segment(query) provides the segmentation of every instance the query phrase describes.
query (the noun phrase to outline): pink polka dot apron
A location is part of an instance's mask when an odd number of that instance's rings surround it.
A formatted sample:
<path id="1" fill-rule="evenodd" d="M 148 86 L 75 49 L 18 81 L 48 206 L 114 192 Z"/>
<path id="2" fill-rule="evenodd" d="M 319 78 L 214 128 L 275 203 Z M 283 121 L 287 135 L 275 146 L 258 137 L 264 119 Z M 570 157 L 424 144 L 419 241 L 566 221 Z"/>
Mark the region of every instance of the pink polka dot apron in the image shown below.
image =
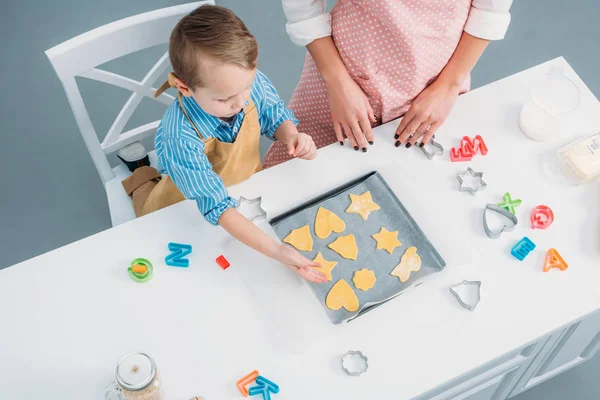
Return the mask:
<path id="1" fill-rule="evenodd" d="M 469 13 L 472 0 L 339 0 L 331 12 L 332 22 L 332 37 L 342 60 L 351 76 L 366 94 L 378 120 L 377 124 L 389 122 L 403 115 L 408 109 L 412 100 L 439 75 L 456 49 Z M 293 110 L 300 122 L 297 129 L 312 136 L 318 148 L 334 143 L 336 139 L 328 103 L 325 85 L 311 56 L 307 53 L 302 75 L 289 103 L 289 108 Z M 284 144 L 276 141 L 266 153 L 264 167 L 269 167 L 291 159 Z M 463 85 L 462 92 L 469 91 L 470 77 Z"/>

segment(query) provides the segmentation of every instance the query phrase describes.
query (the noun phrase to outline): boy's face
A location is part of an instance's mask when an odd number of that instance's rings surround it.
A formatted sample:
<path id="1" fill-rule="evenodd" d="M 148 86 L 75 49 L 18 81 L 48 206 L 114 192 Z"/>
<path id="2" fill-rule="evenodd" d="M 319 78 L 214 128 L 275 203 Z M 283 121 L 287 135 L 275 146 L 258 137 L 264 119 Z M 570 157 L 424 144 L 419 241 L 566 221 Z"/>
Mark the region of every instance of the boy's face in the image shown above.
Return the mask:
<path id="1" fill-rule="evenodd" d="M 248 70 L 236 64 L 219 64 L 210 62 L 206 62 L 200 67 L 201 71 L 203 84 L 192 90 L 185 86 L 180 86 L 179 89 L 184 96 L 192 96 L 200 107 L 206 112 L 216 117 L 226 119 L 232 117 L 241 111 L 250 97 L 251 87 L 255 77 L 256 69 Z"/>

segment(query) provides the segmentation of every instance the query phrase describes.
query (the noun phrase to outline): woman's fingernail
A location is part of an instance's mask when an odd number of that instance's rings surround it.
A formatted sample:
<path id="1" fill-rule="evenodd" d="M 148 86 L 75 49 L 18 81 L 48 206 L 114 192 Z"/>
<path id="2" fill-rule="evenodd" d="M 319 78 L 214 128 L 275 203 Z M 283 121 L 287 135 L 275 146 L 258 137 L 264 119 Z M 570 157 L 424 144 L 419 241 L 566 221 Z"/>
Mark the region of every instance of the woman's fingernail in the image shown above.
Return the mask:
<path id="1" fill-rule="evenodd" d="M 342 146 L 345 144 L 343 143 L 345 142 L 341 141 L 338 143 Z"/>
<path id="2" fill-rule="evenodd" d="M 358 146 L 354 146 L 355 151 L 358 151 L 359 149 L 359 147 Z"/>
<path id="3" fill-rule="evenodd" d="M 367 148 L 362 148 L 362 150 L 365 154 L 367 152 Z"/>
<path id="4" fill-rule="evenodd" d="M 395 134 L 394 139 L 398 139 L 399 138 L 399 134 Z"/>
<path id="5" fill-rule="evenodd" d="M 400 141 L 396 141 L 395 143 L 395 147 L 399 147 L 401 144 L 401 142 Z"/>
<path id="6" fill-rule="evenodd" d="M 368 145 L 372 145 L 375 143 L 372 141 L 367 142 L 370 144 Z"/>
<path id="7" fill-rule="evenodd" d="M 425 143 L 421 142 L 419 145 L 419 147 L 422 147 L 420 148 L 424 147 Z"/>
<path id="8" fill-rule="evenodd" d="M 407 143 L 406 146 L 406 148 L 410 148 L 412 144 L 411 143 Z"/>

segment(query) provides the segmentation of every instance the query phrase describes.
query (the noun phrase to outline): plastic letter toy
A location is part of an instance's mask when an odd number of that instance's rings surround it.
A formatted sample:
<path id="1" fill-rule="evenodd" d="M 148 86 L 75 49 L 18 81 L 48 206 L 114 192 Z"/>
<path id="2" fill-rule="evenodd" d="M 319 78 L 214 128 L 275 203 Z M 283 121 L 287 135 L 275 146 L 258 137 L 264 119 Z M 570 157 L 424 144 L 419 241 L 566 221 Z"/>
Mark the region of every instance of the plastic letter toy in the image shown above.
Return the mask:
<path id="1" fill-rule="evenodd" d="M 221 255 L 216 259 L 216 263 L 224 270 L 226 270 L 230 265 L 230 264 L 226 258 L 222 255 Z"/>
<path id="2" fill-rule="evenodd" d="M 141 283 L 149 281 L 153 275 L 153 267 L 150 261 L 146 259 L 142 258 L 137 258 L 132 261 L 128 270 L 128 275 L 134 280 Z"/>
<path id="3" fill-rule="evenodd" d="M 463 154 L 467 154 L 472 156 L 478 153 L 484 156 L 488 154 L 488 149 L 483 139 L 480 135 L 476 135 L 472 140 L 467 136 L 463 136 L 461 143 L 461 150 Z"/>
<path id="4" fill-rule="evenodd" d="M 451 148 L 450 151 L 450 159 L 452 162 L 467 161 L 471 161 L 472 159 L 472 155 L 470 154 L 463 154 L 462 149 L 460 148 Z"/>
<path id="5" fill-rule="evenodd" d="M 548 206 L 542 205 L 538 205 L 533 209 L 531 214 L 530 219 L 532 225 L 532 229 L 545 229 L 549 227 L 553 223 L 554 219 L 554 215 L 552 210 Z"/>
<path id="6" fill-rule="evenodd" d="M 249 392 L 246 386 L 255 380 L 259 375 L 259 374 L 258 370 L 255 370 L 250 373 L 244 377 L 239 380 L 236 384 L 237 387 L 240 392 L 244 397 L 248 397 Z"/>
<path id="7" fill-rule="evenodd" d="M 536 248 L 536 246 L 528 237 L 524 237 L 511 249 L 511 254 L 520 261 L 523 261 L 528 254 Z"/>
<path id="8" fill-rule="evenodd" d="M 506 192 L 503 197 L 503 201 L 497 204 L 499 206 L 504 208 L 509 211 L 514 215 L 516 215 L 515 208 L 521 205 L 522 201 L 519 199 L 512 200 L 510 193 Z"/>
<path id="9" fill-rule="evenodd" d="M 185 244 L 180 244 L 172 242 L 168 244 L 168 248 L 171 252 L 165 259 L 165 263 L 170 266 L 187 268 L 189 265 L 189 259 L 184 258 L 192 252 L 192 246 Z"/>
<path id="10" fill-rule="evenodd" d="M 543 271 L 546 272 L 553 268 L 557 268 L 563 271 L 568 268 L 568 264 L 564 260 L 560 254 L 553 248 L 548 250 L 545 261 Z"/>

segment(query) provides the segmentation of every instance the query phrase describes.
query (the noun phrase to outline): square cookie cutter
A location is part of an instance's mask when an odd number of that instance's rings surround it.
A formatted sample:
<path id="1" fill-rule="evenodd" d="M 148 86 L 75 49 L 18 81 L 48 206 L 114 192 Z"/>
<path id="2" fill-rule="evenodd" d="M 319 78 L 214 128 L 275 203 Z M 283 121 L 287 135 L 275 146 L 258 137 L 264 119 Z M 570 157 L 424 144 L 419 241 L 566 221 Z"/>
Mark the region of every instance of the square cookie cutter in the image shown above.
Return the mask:
<path id="1" fill-rule="evenodd" d="M 454 296 L 457 300 L 461 306 L 473 312 L 481 298 L 481 281 L 473 281 L 463 280 L 462 282 L 454 285 L 450 287 L 450 291 Z M 461 296 L 456 289 L 461 287 L 475 287 L 476 291 L 475 293 L 477 294 L 474 301 L 470 303 L 464 300 Z"/>

